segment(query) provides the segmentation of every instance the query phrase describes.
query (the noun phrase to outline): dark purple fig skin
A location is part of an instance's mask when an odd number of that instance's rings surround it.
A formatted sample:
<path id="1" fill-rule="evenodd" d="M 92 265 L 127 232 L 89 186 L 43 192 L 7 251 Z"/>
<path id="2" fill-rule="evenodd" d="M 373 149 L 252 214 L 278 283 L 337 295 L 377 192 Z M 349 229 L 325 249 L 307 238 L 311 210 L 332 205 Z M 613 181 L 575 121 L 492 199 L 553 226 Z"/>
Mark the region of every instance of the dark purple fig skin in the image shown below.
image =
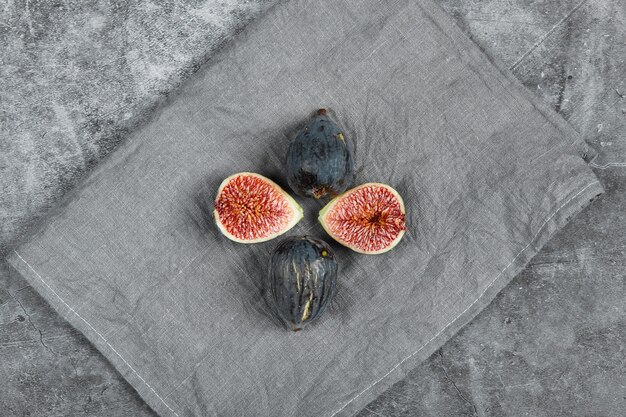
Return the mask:
<path id="1" fill-rule="evenodd" d="M 336 286 L 338 265 L 335 256 L 327 243 L 319 239 L 307 236 L 286 238 L 275 249 L 271 258 L 269 270 L 269 287 L 276 314 L 292 331 L 299 331 L 307 324 L 318 319 L 332 299 Z"/>
<path id="2" fill-rule="evenodd" d="M 295 193 L 301 196 L 319 198 L 328 196 L 333 197 L 343 192 L 351 186 L 354 180 L 354 171 L 351 147 L 347 141 L 343 130 L 332 120 L 326 109 L 319 109 L 307 124 L 296 136 L 290 144 L 286 160 L 287 172 L 287 181 Z"/>

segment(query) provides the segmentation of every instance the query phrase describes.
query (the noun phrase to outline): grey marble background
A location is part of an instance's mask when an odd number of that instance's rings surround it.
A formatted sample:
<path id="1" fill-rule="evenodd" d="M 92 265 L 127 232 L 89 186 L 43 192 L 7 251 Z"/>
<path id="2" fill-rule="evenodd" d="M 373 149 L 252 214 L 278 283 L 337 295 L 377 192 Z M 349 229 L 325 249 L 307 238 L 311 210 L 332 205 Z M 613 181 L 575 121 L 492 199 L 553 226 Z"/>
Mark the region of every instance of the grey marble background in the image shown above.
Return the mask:
<path id="1" fill-rule="evenodd" d="M 562 114 L 600 154 L 593 162 L 607 192 L 554 239 L 485 311 L 430 359 L 361 412 L 359 416 L 623 416 L 626 405 L 626 252 L 626 3 L 622 0 L 544 1 L 522 0 L 437 0 L 487 53 L 505 63 L 523 83 Z M 149 119 L 152 110 L 245 24 L 273 5 L 275 0 L 200 0 L 192 2 L 157 1 L 148 2 L 0 0 L 0 249 L 5 250 L 94 165 L 122 140 L 128 131 Z M 0 273 L 0 416 L 148 416 L 153 414 L 93 347 L 53 312 L 35 292 L 2 261 Z"/>
<path id="2" fill-rule="evenodd" d="M 274 4 L 275 0 L 240 0 L 148 1 L 0 0 L 0 9 L 0 182 L 0 250 L 4 250 L 38 219 L 94 164 L 114 148 L 129 130 L 147 120 L 155 107 L 244 25 Z"/>

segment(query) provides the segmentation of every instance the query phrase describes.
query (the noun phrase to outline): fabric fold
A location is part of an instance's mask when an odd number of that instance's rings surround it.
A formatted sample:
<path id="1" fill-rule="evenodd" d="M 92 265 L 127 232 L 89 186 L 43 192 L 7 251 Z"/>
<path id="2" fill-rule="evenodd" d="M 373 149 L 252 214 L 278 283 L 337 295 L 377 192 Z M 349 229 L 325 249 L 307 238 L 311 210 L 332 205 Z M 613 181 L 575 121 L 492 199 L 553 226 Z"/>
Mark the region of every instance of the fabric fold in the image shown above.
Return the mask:
<path id="1" fill-rule="evenodd" d="M 128 137 L 10 258 L 11 264 L 75 327 L 84 333 L 161 416 L 351 416 L 432 353 L 491 301 L 553 234 L 603 190 L 580 155 L 584 143 L 565 122 L 494 64 L 429 0 L 388 2 L 343 0 L 321 5 L 307 0 L 293 0 L 273 7 L 264 18 L 252 24 L 169 100 L 152 122 Z M 340 267 L 338 294 L 324 318 L 301 333 L 288 332 L 273 318 L 263 298 L 265 271 L 276 241 L 244 246 L 225 239 L 211 222 L 212 200 L 221 180 L 237 171 L 257 171 L 288 189 L 283 176 L 286 147 L 300 125 L 319 107 L 330 107 L 356 147 L 357 183 L 373 181 L 389 183 L 406 199 L 408 234 L 394 250 L 381 256 L 361 256 L 335 244 Z M 290 232 L 328 238 L 316 220 L 321 203 L 300 199 L 306 218 Z"/>

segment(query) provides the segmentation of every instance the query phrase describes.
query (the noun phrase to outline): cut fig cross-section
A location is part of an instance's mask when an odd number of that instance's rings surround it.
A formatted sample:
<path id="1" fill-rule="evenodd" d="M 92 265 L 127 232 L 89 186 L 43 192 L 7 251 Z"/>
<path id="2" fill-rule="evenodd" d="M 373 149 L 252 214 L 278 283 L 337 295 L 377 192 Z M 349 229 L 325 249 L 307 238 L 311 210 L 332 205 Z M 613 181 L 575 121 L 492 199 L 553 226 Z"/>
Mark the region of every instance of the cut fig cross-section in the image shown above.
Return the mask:
<path id="1" fill-rule="evenodd" d="M 243 172 L 232 175 L 223 181 L 218 190 L 214 205 L 214 216 L 216 224 L 222 233 L 231 240 L 242 243 L 257 243 L 272 239 L 288 231 L 303 218 L 303 210 L 292 197 L 287 194 L 281 187 L 269 179 L 257 173 Z"/>
<path id="2" fill-rule="evenodd" d="M 396 190 L 384 184 L 376 183 L 367 183 L 347 191 L 331 200 L 319 213 L 319 221 L 330 236 L 341 244 L 357 252 L 367 254 L 379 254 L 388 251 L 397 245 L 405 233 L 406 227 L 405 210 L 403 200 Z"/>

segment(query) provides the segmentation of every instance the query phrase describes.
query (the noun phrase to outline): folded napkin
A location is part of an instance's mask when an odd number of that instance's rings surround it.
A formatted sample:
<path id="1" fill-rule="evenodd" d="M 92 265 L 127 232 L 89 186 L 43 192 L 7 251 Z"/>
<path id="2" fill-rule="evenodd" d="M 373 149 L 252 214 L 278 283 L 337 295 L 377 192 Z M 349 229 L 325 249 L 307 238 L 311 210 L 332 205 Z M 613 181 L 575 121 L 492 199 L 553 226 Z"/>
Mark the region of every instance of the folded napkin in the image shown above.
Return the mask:
<path id="1" fill-rule="evenodd" d="M 194 77 L 158 113 L 99 166 L 12 255 L 9 261 L 65 318 L 86 335 L 161 416 L 336 416 L 353 414 L 432 353 L 484 307 L 566 221 L 603 190 L 579 154 L 584 144 L 564 121 L 530 95 L 468 40 L 445 14 L 428 0 L 406 1 L 345 0 L 329 2 L 294 0 L 274 7 L 264 18 L 254 23 Z M 406 199 L 408 233 L 394 250 L 378 257 L 357 254 L 335 244 L 340 267 L 338 290 L 332 305 L 320 321 L 297 333 L 288 332 L 273 318 L 263 296 L 265 270 L 276 241 L 253 245 L 240 245 L 225 239 L 211 221 L 212 201 L 220 181 L 237 171 L 255 171 L 272 178 L 287 189 L 283 172 L 287 145 L 300 125 L 319 107 L 330 107 L 356 145 L 357 184 L 370 181 L 389 183 Z M 289 233 L 327 237 L 315 218 L 323 203 L 301 199 L 306 218 Z"/>

